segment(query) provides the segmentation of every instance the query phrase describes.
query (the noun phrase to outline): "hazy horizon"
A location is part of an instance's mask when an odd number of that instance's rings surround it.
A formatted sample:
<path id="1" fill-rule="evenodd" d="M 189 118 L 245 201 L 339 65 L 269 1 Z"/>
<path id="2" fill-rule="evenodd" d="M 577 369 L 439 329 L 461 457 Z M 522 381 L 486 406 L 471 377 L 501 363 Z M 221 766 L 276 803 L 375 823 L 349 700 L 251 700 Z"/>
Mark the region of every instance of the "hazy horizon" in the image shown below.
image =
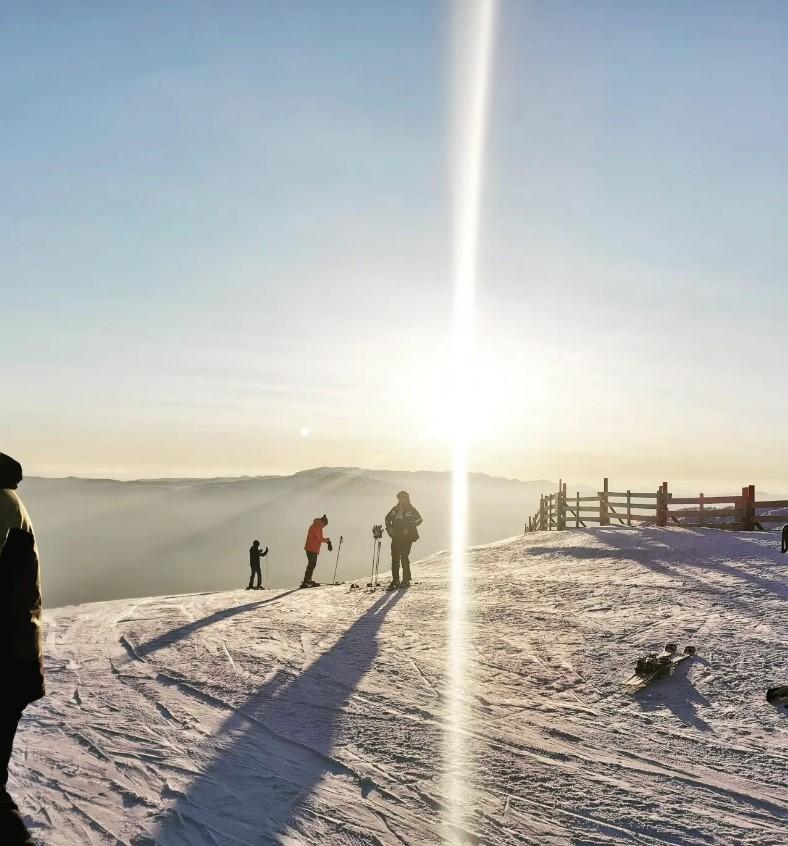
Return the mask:
<path id="1" fill-rule="evenodd" d="M 274 473 L 197 475 L 159 476 L 93 476 L 77 474 L 57 475 L 25 474 L 25 479 L 100 481 L 127 483 L 180 482 L 203 482 L 245 480 L 284 479 L 321 471 L 353 471 L 390 474 L 431 475 L 451 475 L 451 469 L 411 469 L 392 467 L 364 467 L 356 465 L 321 465 L 312 467 L 306 467 L 289 472 Z M 736 493 L 746 484 L 755 484 L 758 492 L 771 494 L 782 497 L 782 491 L 788 491 L 788 484 L 764 487 L 755 480 L 731 480 L 719 482 L 714 481 L 710 485 L 698 480 L 666 480 L 608 477 L 611 491 L 624 488 L 654 490 L 664 481 L 668 481 L 673 493 L 693 495 L 701 490 L 708 495 L 715 493 Z M 558 485 L 559 480 L 567 483 L 568 491 L 601 490 L 603 479 L 566 479 L 560 476 L 529 479 L 471 470 L 470 477 L 482 477 L 525 484 L 544 484 L 546 493 Z M 19 488 L 23 494 L 24 480 Z"/>
<path id="2" fill-rule="evenodd" d="M 300 583 L 305 568 L 304 542 L 307 529 L 316 515 L 328 513 L 327 537 L 344 536 L 338 578 L 368 579 L 373 524 L 382 523 L 400 488 L 407 487 L 424 520 L 412 554 L 415 561 L 449 546 L 452 475 L 399 473 L 395 471 L 316 469 L 310 473 L 264 477 L 129 481 L 72 478 L 58 479 L 34 477 L 23 482 L 22 495 L 30 510 L 45 571 L 45 602 L 48 607 L 103 599 L 241 588 L 249 577 L 248 548 L 255 537 L 272 550 L 265 562 L 267 586 L 284 587 Z M 478 545 L 521 533 L 528 515 L 534 512 L 544 485 L 540 482 L 527 483 L 475 474 L 470 479 L 469 541 Z M 321 554 L 316 577 L 321 582 L 331 581 L 339 549 Z M 381 565 L 382 579 L 389 570 L 389 549 L 385 542 Z"/>

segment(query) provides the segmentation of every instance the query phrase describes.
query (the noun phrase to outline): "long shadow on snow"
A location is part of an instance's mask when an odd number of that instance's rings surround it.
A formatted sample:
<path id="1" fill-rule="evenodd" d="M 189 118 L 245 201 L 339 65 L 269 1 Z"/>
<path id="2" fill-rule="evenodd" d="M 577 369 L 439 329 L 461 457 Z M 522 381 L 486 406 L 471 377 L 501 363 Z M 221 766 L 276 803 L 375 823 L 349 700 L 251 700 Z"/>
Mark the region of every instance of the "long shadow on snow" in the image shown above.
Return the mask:
<path id="1" fill-rule="evenodd" d="M 232 712 L 211 740 L 216 750 L 212 760 L 163 817 L 152 839 L 136 839 L 135 846 L 154 843 L 171 846 L 225 843 L 261 844 L 282 842 L 275 835 L 289 827 L 299 830 L 299 820 L 309 812 L 310 798 L 317 784 L 326 776 L 337 776 L 354 783 L 359 802 L 373 790 L 386 793 L 368 778 L 363 778 L 331 754 L 339 738 L 340 720 L 356 686 L 373 665 L 379 653 L 377 635 L 389 611 L 396 605 L 402 594 L 398 592 L 381 597 L 345 631 L 333 645 L 295 678 L 281 671 L 236 708 L 217 701 L 213 703 Z M 192 695 L 204 702 L 211 698 L 194 690 Z"/>
<path id="2" fill-rule="evenodd" d="M 276 594 L 268 599 L 223 609 L 200 619 L 169 630 L 146 642 L 135 646 L 135 651 L 139 657 L 146 657 L 163 648 L 168 647 L 202 629 L 221 621 L 259 608 L 272 603 L 296 592 L 299 589 L 293 589 Z"/>
<path id="3" fill-rule="evenodd" d="M 612 527 L 608 529 L 595 528 L 583 530 L 606 544 L 604 548 L 580 546 L 574 547 L 562 547 L 540 546 L 528 547 L 528 552 L 537 555 L 542 554 L 576 558 L 582 560 L 597 560 L 614 558 L 645 567 L 666 576 L 691 582 L 703 593 L 721 593 L 720 587 L 708 582 L 699 576 L 675 569 L 679 567 L 692 568 L 697 571 L 728 575 L 774 595 L 781 599 L 788 599 L 788 586 L 785 582 L 752 573 L 727 563 L 730 559 L 707 552 L 700 558 L 693 558 L 693 549 L 677 550 L 670 546 L 671 534 L 664 529 L 653 529 L 641 528 L 638 532 L 624 527 Z M 725 532 L 724 539 L 731 549 L 730 557 L 750 560 L 753 553 L 752 539 Z M 685 533 L 693 535 L 698 540 L 722 535 L 723 530 L 710 529 L 700 530 L 684 529 Z M 662 556 L 662 560 L 654 560 L 654 551 Z M 780 560 L 775 560 L 775 565 L 780 567 Z M 776 559 L 778 550 L 773 550 Z"/>

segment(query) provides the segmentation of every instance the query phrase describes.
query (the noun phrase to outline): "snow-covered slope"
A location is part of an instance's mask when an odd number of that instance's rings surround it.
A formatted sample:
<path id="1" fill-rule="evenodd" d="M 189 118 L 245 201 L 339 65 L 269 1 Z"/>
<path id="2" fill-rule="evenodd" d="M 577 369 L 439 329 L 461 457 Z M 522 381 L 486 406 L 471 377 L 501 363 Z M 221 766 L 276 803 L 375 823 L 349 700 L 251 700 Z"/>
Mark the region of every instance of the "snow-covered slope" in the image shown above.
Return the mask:
<path id="1" fill-rule="evenodd" d="M 532 535 L 473 550 L 471 592 L 475 621 L 466 694 L 469 716 L 464 738 L 475 765 L 467 772 L 468 814 L 464 829 L 444 829 L 441 799 L 448 561 L 437 555 L 414 567 L 421 584 L 406 593 L 351 591 L 345 586 L 308 591 L 242 592 L 167 597 L 63 608 L 47 613 L 48 698 L 29 710 L 21 729 L 10 788 L 46 846 L 101 844 L 388 844 L 656 844 L 776 846 L 788 842 L 788 713 L 764 703 L 766 686 L 788 682 L 785 639 L 788 610 L 785 560 L 774 547 L 775 537 L 677 529 L 599 530 Z M 633 696 L 620 687 L 638 653 L 672 640 L 698 646 L 698 657 L 681 664 L 674 675 Z"/>

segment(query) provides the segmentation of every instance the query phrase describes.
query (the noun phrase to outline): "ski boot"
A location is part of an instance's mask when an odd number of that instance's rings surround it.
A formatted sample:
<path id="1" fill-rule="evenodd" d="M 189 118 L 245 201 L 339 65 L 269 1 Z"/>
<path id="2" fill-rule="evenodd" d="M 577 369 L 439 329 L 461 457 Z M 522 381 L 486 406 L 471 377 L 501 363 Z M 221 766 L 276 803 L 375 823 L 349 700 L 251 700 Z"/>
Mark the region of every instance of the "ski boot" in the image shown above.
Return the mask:
<path id="1" fill-rule="evenodd" d="M 390 591 L 398 589 L 399 589 L 401 585 L 399 581 L 392 580 L 385 590 Z"/>

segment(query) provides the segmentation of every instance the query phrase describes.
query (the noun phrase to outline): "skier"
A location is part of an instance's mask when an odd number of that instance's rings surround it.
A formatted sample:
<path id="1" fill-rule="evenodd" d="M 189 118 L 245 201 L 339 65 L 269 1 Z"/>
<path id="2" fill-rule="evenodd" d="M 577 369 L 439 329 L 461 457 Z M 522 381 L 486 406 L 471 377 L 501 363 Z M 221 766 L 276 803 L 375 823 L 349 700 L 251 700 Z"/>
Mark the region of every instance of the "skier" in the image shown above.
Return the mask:
<path id="1" fill-rule="evenodd" d="M 782 549 L 781 547 L 782 554 L 788 552 L 788 525 L 785 525 L 782 530 Z"/>
<path id="2" fill-rule="evenodd" d="M 323 529 L 328 523 L 328 519 L 325 514 L 321 517 L 316 517 L 309 528 L 304 549 L 306 550 L 307 565 L 304 577 L 301 586 L 302 588 L 318 586 L 318 582 L 311 580 L 317 563 L 317 559 L 323 543 L 327 544 L 328 550 L 333 551 L 332 543 L 330 538 L 325 538 L 323 534 Z"/>
<path id="3" fill-rule="evenodd" d="M 23 477 L 21 465 L 13 459 L 0 452 L 0 678 L 2 682 L 0 697 L 0 843 L 10 846 L 30 846 L 34 843 L 23 822 L 16 805 L 6 790 L 9 763 L 17 727 L 25 707 L 44 695 L 41 641 L 41 599 L 38 555 L 32 525 L 24 505 L 14 491 Z"/>
<path id="4" fill-rule="evenodd" d="M 397 495 L 397 503 L 387 514 L 385 520 L 386 529 L 392 540 L 391 546 L 392 566 L 392 581 L 387 589 L 391 590 L 401 587 L 406 588 L 410 587 L 411 581 L 410 561 L 409 556 L 412 545 L 419 537 L 417 528 L 422 522 L 422 517 L 411 503 L 408 492 L 400 491 Z M 402 582 L 400 582 L 400 562 L 402 566 Z"/>
<path id="5" fill-rule="evenodd" d="M 260 540 L 254 540 L 252 545 L 249 550 L 249 557 L 251 573 L 249 583 L 246 589 L 262 589 L 262 579 L 260 559 L 264 557 L 268 554 L 268 547 L 263 551 L 260 550 Z M 257 584 L 253 585 L 256 576 Z"/>

